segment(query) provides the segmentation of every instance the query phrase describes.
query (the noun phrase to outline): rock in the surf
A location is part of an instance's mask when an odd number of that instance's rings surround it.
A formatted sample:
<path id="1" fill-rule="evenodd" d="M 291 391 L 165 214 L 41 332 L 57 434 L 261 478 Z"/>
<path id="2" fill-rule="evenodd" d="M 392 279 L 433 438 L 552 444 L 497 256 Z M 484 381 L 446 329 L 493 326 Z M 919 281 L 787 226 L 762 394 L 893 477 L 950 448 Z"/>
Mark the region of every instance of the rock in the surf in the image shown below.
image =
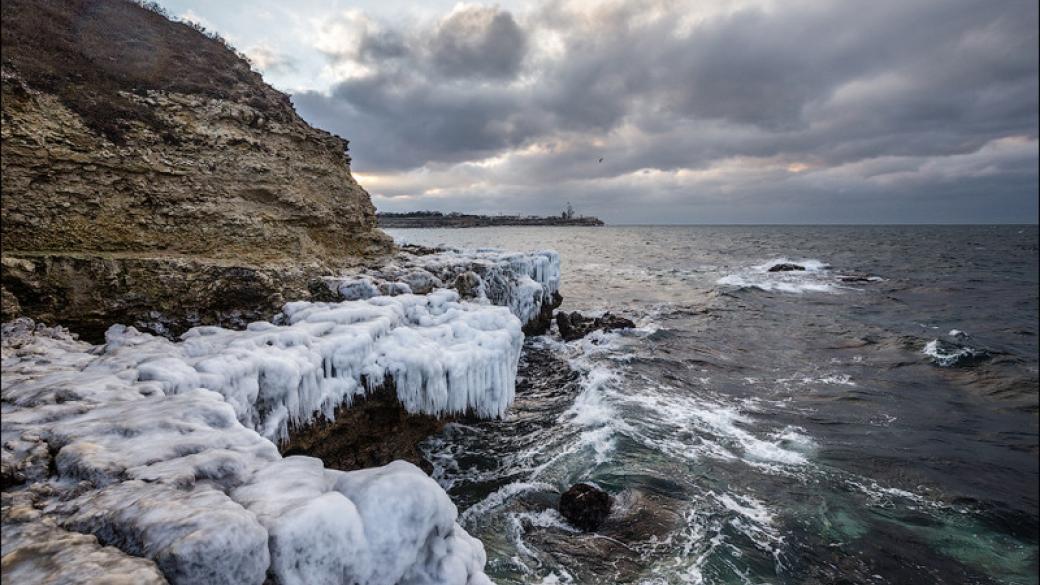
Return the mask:
<path id="1" fill-rule="evenodd" d="M 806 269 L 804 266 L 796 264 L 790 263 L 780 263 L 770 267 L 768 270 L 769 273 L 778 272 L 806 271 Z"/>
<path id="2" fill-rule="evenodd" d="M 573 341 L 584 337 L 594 331 L 599 330 L 609 331 L 635 327 L 635 323 L 627 318 L 614 315 L 608 312 L 600 317 L 587 317 L 577 312 L 568 313 L 561 311 L 556 314 L 556 321 L 561 337 L 566 341 Z"/>
<path id="3" fill-rule="evenodd" d="M 577 483 L 562 494 L 559 503 L 559 511 L 562 516 L 575 526 L 585 531 L 595 531 L 609 515 L 614 499 L 606 492 L 586 483 Z"/>

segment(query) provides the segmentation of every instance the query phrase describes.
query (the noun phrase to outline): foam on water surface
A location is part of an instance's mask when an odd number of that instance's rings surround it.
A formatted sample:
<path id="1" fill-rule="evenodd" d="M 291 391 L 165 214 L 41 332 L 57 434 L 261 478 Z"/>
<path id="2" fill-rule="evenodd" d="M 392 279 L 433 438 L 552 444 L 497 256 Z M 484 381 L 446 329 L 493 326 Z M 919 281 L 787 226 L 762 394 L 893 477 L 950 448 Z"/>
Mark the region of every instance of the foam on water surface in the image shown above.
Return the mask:
<path id="1" fill-rule="evenodd" d="M 848 287 L 842 286 L 839 276 L 831 271 L 830 265 L 817 259 L 801 259 L 793 260 L 782 256 L 757 265 L 742 269 L 735 273 L 720 277 L 715 284 L 742 289 L 752 288 L 770 292 L 777 292 L 794 294 L 809 293 L 837 293 Z M 780 272 L 770 272 L 770 268 L 782 264 L 793 264 L 804 269 Z"/>
<path id="2" fill-rule="evenodd" d="M 942 367 L 953 367 L 967 363 L 987 357 L 987 352 L 969 346 L 937 339 L 933 339 L 923 346 L 922 353 L 930 358 L 935 365 Z M 952 330 L 949 336 L 961 339 L 964 335 L 955 335 Z"/>

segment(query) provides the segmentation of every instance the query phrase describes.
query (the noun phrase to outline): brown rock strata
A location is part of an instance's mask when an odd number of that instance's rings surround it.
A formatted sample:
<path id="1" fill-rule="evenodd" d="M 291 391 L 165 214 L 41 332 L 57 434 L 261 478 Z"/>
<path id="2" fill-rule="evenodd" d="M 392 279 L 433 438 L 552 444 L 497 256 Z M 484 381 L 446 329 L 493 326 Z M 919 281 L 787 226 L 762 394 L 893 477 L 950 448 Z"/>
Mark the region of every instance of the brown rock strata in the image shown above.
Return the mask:
<path id="1" fill-rule="evenodd" d="M 351 176 L 346 140 L 309 126 L 294 112 L 288 97 L 267 86 L 249 64 L 220 41 L 125 0 L 37 2 L 14 0 L 3 3 L 2 131 L 3 318 L 21 314 L 92 334 L 101 323 L 144 321 L 154 311 L 174 330 L 201 323 L 235 324 L 239 321 L 271 316 L 282 301 L 309 298 L 313 279 L 390 251 L 390 240 L 378 230 L 370 198 Z"/>

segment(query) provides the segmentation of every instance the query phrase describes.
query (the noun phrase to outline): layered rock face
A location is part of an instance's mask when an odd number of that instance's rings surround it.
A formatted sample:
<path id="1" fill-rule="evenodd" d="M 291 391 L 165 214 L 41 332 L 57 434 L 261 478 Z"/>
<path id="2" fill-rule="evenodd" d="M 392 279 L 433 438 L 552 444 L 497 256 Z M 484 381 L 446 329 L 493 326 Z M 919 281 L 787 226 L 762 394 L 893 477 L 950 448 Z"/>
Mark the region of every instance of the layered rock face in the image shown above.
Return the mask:
<path id="1" fill-rule="evenodd" d="M 378 230 L 369 196 L 351 176 L 346 140 L 308 126 L 294 111 L 288 98 L 267 85 L 224 43 L 134 4 L 118 0 L 43 3 L 14 0 L 3 4 L 2 143 L 4 318 L 16 312 L 50 322 L 63 322 L 89 334 L 115 321 L 143 324 L 156 321 L 176 330 L 199 324 L 232 324 L 272 315 L 286 298 L 310 298 L 316 277 L 390 251 L 390 240 Z M 205 272 L 210 286 L 199 287 L 190 278 Z M 245 297 L 233 311 L 228 308 L 229 295 Z"/>

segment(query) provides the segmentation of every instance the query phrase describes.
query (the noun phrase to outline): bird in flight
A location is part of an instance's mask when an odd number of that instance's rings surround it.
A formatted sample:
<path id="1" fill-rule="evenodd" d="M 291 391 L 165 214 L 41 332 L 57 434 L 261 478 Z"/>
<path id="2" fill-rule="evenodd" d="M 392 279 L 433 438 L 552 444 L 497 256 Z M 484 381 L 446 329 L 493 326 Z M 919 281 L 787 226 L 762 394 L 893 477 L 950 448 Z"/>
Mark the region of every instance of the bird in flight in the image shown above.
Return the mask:
<path id="1" fill-rule="evenodd" d="M 598 161 L 600 163 L 602 163 L 604 159 L 603 158 L 599 158 Z"/>

